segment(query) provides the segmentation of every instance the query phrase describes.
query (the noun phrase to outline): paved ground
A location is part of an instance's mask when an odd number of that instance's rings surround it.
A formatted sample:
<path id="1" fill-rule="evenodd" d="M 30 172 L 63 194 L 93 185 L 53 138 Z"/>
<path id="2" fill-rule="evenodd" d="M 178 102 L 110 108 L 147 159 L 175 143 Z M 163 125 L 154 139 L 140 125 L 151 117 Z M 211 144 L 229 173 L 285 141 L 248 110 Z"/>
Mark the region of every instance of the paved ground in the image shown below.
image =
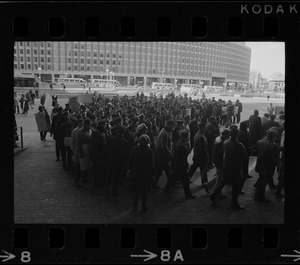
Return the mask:
<path id="1" fill-rule="evenodd" d="M 271 204 L 262 204 L 254 201 L 254 191 L 252 187 L 258 176 L 253 169 L 257 160 L 253 157 L 250 162 L 250 174 L 253 178 L 247 180 L 244 188 L 245 194 L 238 197 L 240 202 L 247 209 L 243 211 L 234 211 L 230 209 L 231 193 L 231 187 L 225 187 L 224 193 L 229 197 L 217 200 L 218 207 L 214 207 L 202 187 L 199 178 L 199 171 L 194 175 L 191 190 L 198 197 L 193 200 L 186 200 L 181 186 L 177 188 L 173 194 L 165 195 L 162 190 L 151 194 L 149 198 L 149 211 L 143 214 L 139 213 L 134 215 L 129 212 L 131 207 L 131 195 L 125 186 L 121 189 L 122 195 L 112 199 L 104 188 L 95 188 L 91 183 L 79 189 L 74 186 L 73 174 L 62 170 L 62 162 L 56 162 L 54 140 L 47 136 L 48 141 L 44 143 L 40 142 L 34 117 L 37 108 L 37 104 L 34 110 L 30 110 L 28 118 L 21 114 L 16 115 L 17 124 L 24 127 L 24 147 L 28 147 L 28 149 L 15 155 L 14 175 L 15 185 L 15 223 L 128 223 L 132 224 L 139 223 L 244 223 L 248 224 L 257 223 L 284 223 L 284 202 L 276 198 L 272 192 L 267 187 L 266 196 L 271 200 Z M 244 106 L 243 120 L 248 118 L 254 108 L 265 110 L 268 106 L 269 102 L 256 99 L 256 102 L 247 100 L 243 102 Z M 213 179 L 215 171 L 213 168 L 209 173 L 209 180 Z M 163 175 L 158 185 L 163 186 L 166 180 Z M 60 104 L 64 103 L 65 99 L 59 99 Z M 277 175 L 274 175 L 275 185 L 277 182 Z M 282 105 L 282 101 L 277 104 Z"/>

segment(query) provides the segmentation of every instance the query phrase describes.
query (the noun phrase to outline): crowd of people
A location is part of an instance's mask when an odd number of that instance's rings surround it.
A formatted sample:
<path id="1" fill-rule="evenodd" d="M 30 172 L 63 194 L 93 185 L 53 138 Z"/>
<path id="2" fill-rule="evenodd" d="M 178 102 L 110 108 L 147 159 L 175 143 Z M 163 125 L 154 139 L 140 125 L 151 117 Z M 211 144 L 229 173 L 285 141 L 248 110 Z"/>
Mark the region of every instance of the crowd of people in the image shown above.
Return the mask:
<path id="1" fill-rule="evenodd" d="M 18 113 L 19 115 L 20 113 L 20 107 L 22 111 L 22 114 L 25 114 L 27 117 L 29 109 L 33 109 L 34 107 L 35 102 L 35 98 L 38 98 L 38 94 L 37 89 L 34 93 L 32 90 L 29 90 L 29 91 L 25 93 L 22 91 L 20 95 L 15 92 L 14 93 L 14 114 Z"/>
<path id="2" fill-rule="evenodd" d="M 75 185 L 79 188 L 90 181 L 92 175 L 94 185 L 108 188 L 112 196 L 118 196 L 120 191 L 120 185 L 129 186 L 133 193 L 133 200 L 132 211 L 137 212 L 139 197 L 142 201 L 142 211 L 147 211 L 147 197 L 150 191 L 160 190 L 159 181 L 163 171 L 166 175 L 167 182 L 164 188 L 164 193 L 172 193 L 177 185 L 182 185 L 186 198 L 192 199 L 197 197 L 190 192 L 190 185 L 195 172 L 199 167 L 201 181 L 212 202 L 216 204 L 216 199 L 224 197 L 222 190 L 225 185 L 232 185 L 232 202 L 231 207 L 236 210 L 245 208 L 238 203 L 238 196 L 243 194 L 243 186 L 247 178 L 251 178 L 248 173 L 249 156 L 257 156 L 256 172 L 260 175 L 255 185 L 256 191 L 255 199 L 260 202 L 270 202 L 265 196 L 265 188 L 267 184 L 272 189 L 276 189 L 276 197 L 282 197 L 284 174 L 284 112 L 279 115 L 279 122 L 275 121 L 274 109 L 271 105 L 268 112 L 261 118 L 257 110 L 246 120 L 241 122 L 242 105 L 238 100 L 234 102 L 221 100 L 209 99 L 204 96 L 200 99 L 194 99 L 171 93 L 165 97 L 147 96 L 138 93 L 133 98 L 128 96 L 108 98 L 95 93 L 93 97 L 93 103 L 81 104 L 77 110 L 72 110 L 67 103 L 64 108 L 58 104 L 56 96 L 52 98 L 53 109 L 49 115 L 44 106 L 43 94 L 36 118 L 41 141 L 46 141 L 47 131 L 55 141 L 56 161 L 62 160 L 62 164 L 65 171 L 73 170 L 75 177 Z M 216 168 L 217 180 L 214 191 L 210 195 L 207 173 L 214 167 Z M 279 173 L 278 185 L 276 186 L 273 178 L 276 167 Z M 193 163 L 190 167 L 187 159 L 193 149 Z"/>

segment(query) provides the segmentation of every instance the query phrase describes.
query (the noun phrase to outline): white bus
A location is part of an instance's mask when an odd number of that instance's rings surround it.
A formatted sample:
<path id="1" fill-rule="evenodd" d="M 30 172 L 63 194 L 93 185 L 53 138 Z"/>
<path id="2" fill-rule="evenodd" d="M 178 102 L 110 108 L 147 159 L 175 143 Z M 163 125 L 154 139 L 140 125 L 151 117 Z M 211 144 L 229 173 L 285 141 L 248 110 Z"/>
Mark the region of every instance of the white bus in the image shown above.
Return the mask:
<path id="1" fill-rule="evenodd" d="M 195 95 L 199 94 L 200 90 L 201 90 L 201 86 L 198 84 L 182 84 L 180 90 L 183 93 L 191 94 Z"/>
<path id="2" fill-rule="evenodd" d="M 92 82 L 92 86 L 105 87 L 111 88 L 112 87 L 117 87 L 121 84 L 116 80 L 100 79 L 93 79 Z"/>
<path id="3" fill-rule="evenodd" d="M 87 82 L 82 78 L 58 78 L 57 83 L 58 85 L 67 84 L 84 84 Z"/>
<path id="4" fill-rule="evenodd" d="M 152 89 L 173 89 L 174 91 L 175 87 L 174 84 L 170 83 L 159 83 L 153 82 L 152 85 Z"/>

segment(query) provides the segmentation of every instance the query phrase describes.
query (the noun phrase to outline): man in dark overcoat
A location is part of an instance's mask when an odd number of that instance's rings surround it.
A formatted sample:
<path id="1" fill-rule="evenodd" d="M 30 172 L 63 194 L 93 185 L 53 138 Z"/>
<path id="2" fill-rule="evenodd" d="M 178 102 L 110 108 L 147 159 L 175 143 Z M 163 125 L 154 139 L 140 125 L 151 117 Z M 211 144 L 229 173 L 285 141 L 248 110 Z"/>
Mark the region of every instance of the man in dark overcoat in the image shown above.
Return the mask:
<path id="1" fill-rule="evenodd" d="M 209 156 L 208 149 L 208 144 L 207 140 L 205 136 L 206 125 L 202 122 L 199 126 L 199 130 L 195 136 L 194 139 L 194 150 L 193 163 L 188 173 L 188 178 L 191 179 L 198 167 L 200 168 L 200 172 L 202 184 L 207 193 L 209 193 L 209 191 L 206 185 L 208 181 L 207 175 L 208 169 Z"/>
<path id="2" fill-rule="evenodd" d="M 117 131 L 117 135 L 111 137 L 108 141 L 107 147 L 108 153 L 108 158 L 111 175 L 111 195 L 115 197 L 119 195 L 118 193 L 118 189 L 121 182 L 124 179 L 126 171 L 126 167 L 128 162 L 129 152 L 130 151 L 128 142 L 124 136 L 126 129 L 123 125 L 119 125 Z"/>
<path id="3" fill-rule="evenodd" d="M 172 173 L 171 172 L 170 164 L 173 159 L 172 149 L 172 131 L 174 130 L 176 123 L 172 120 L 168 120 L 165 127 L 160 131 L 158 138 L 157 147 L 155 150 L 155 176 L 154 189 L 160 189 L 157 185 L 161 174 L 164 171 L 166 175 L 168 180 L 166 185 L 164 189 L 164 191 L 169 193 L 171 192 L 170 188 L 174 183 L 174 178 Z"/>
<path id="4" fill-rule="evenodd" d="M 265 137 L 257 142 L 255 148 L 257 152 L 257 160 L 255 170 L 259 175 L 258 179 L 254 186 L 258 189 L 255 196 L 255 200 L 261 202 L 271 202 L 265 198 L 265 188 L 268 183 L 272 182 L 275 169 L 278 164 L 279 160 L 279 151 L 278 147 L 274 142 L 276 134 L 273 130 L 268 130 Z"/>
<path id="5" fill-rule="evenodd" d="M 240 183 L 243 176 L 243 167 L 245 163 L 246 155 L 246 151 L 243 145 L 237 140 L 238 132 L 238 126 L 230 126 L 230 138 L 224 142 L 223 147 L 224 152 L 223 161 L 224 178 L 220 184 L 215 190 L 210 197 L 210 198 L 214 204 L 216 198 L 220 192 L 227 184 L 232 185 L 232 197 L 231 208 L 237 210 L 245 209 L 243 205 L 242 207 L 238 202 L 238 197 L 240 189 Z"/>
<path id="6" fill-rule="evenodd" d="M 180 137 L 175 146 L 174 158 L 173 165 L 173 171 L 176 179 L 181 180 L 183 185 L 184 193 L 186 198 L 191 199 L 196 198 L 191 193 L 189 185 L 190 182 L 187 173 L 189 166 L 187 159 L 190 152 L 190 145 L 189 143 L 190 133 L 188 129 L 184 129 L 180 131 L 179 130 Z"/>
<path id="7" fill-rule="evenodd" d="M 254 110 L 254 114 L 249 117 L 249 131 L 251 143 L 251 150 L 253 150 L 253 148 L 255 145 L 257 141 L 261 139 L 261 132 L 262 130 L 261 117 L 259 117 L 259 112 L 258 110 Z"/>
<path id="8" fill-rule="evenodd" d="M 147 209 L 147 196 L 153 184 L 154 178 L 154 161 L 153 152 L 150 146 L 150 139 L 145 133 L 139 137 L 138 141 L 138 145 L 133 147 L 130 154 L 128 164 L 128 168 L 130 172 L 133 190 L 133 203 L 132 212 L 137 212 L 138 201 L 141 196 L 142 202 L 142 212 L 145 212 Z"/>

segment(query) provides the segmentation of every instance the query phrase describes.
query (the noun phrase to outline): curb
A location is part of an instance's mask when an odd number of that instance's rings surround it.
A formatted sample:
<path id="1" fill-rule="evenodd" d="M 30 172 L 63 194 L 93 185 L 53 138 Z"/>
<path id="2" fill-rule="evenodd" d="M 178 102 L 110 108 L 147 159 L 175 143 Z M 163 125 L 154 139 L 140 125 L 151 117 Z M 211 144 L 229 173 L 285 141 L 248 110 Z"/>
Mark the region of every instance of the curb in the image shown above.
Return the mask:
<path id="1" fill-rule="evenodd" d="M 16 148 L 17 150 L 14 149 L 14 155 L 16 155 L 30 148 L 28 147 L 24 148 Z"/>

